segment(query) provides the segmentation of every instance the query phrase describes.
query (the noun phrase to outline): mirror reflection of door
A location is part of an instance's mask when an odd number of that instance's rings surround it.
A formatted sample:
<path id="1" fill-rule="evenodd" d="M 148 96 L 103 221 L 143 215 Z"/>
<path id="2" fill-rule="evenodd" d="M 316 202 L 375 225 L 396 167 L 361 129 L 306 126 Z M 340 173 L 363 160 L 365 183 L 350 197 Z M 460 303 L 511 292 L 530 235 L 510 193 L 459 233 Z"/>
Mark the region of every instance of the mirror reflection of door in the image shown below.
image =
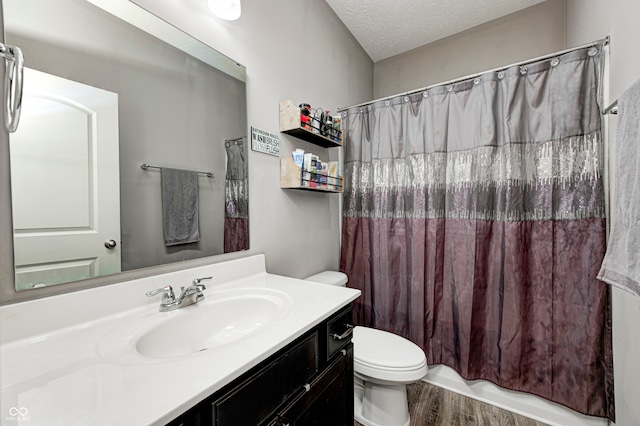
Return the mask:
<path id="1" fill-rule="evenodd" d="M 16 289 L 19 290 L 88 278 L 120 271 L 119 155 L 118 134 L 118 98 L 117 94 L 45 73 L 25 68 L 23 105 L 20 127 L 10 138 L 16 281 Z"/>

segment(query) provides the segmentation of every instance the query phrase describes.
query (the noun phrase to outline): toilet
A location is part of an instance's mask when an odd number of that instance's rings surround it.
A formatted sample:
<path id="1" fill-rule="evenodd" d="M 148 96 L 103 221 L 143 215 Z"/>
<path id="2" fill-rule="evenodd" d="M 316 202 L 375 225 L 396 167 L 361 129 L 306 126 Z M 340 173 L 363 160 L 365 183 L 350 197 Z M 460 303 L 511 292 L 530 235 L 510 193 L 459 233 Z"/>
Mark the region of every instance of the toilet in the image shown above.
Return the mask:
<path id="1" fill-rule="evenodd" d="M 420 380 L 427 374 L 427 366 L 425 354 L 417 345 L 402 337 L 388 332 L 367 327 L 357 326 L 353 329 L 352 341 L 354 348 L 354 419 L 365 426 L 410 426 L 406 385 Z M 346 274 L 334 271 L 325 271 L 309 277 L 306 280 L 332 285 L 345 286 L 348 280 Z"/>

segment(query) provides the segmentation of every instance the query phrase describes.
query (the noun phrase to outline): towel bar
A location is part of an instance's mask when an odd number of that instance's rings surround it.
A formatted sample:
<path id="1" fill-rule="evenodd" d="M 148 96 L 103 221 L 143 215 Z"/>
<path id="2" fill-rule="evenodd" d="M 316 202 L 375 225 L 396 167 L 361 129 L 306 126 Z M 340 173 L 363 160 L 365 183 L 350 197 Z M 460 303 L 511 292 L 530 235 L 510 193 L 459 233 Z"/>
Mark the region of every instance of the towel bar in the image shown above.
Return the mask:
<path id="1" fill-rule="evenodd" d="M 147 163 L 141 163 L 140 166 L 141 169 L 146 170 L 150 168 L 161 169 L 163 167 L 151 165 Z M 206 175 L 207 177 L 212 178 L 214 177 L 214 173 L 212 172 L 206 172 L 198 171 L 197 173 Z"/>

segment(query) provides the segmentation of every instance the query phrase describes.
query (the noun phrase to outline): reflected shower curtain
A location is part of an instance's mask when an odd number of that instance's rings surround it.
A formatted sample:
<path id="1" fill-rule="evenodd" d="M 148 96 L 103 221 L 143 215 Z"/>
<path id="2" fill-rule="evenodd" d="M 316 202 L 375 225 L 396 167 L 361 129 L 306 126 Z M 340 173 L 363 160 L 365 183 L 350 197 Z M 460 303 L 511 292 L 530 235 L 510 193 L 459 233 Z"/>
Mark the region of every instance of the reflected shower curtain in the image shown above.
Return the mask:
<path id="1" fill-rule="evenodd" d="M 577 50 L 552 59 L 485 74 L 470 80 L 376 102 L 368 106 L 350 108 L 343 116 L 346 144 L 344 208 L 341 268 L 349 277 L 349 285 L 363 291 L 353 308 L 356 323 L 395 332 L 423 347 L 429 364 L 446 364 L 467 379 L 485 379 L 506 388 L 535 394 L 586 414 L 614 418 L 610 301 L 609 287 L 595 279 L 605 251 L 603 148 L 599 96 L 603 58 L 602 46 Z"/>
<path id="2" fill-rule="evenodd" d="M 225 184 L 225 207 L 224 230 L 224 253 L 246 250 L 249 248 L 248 202 L 248 175 L 246 142 L 246 138 L 242 138 L 225 142 L 226 153 L 227 157 Z"/>

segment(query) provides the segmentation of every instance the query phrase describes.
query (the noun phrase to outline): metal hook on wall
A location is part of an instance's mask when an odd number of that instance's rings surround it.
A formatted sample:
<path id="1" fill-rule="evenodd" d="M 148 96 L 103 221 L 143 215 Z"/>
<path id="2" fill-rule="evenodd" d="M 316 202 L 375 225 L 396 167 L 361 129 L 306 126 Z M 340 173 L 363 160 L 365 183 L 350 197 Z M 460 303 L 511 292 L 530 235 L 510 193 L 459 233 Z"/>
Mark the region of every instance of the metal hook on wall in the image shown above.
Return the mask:
<path id="1" fill-rule="evenodd" d="M 16 46 L 11 46 L 0 43 L 0 57 L 5 58 L 5 80 L 4 89 L 5 111 L 5 127 L 8 132 L 12 133 L 16 131 L 19 123 L 22 104 L 24 61 L 22 50 Z"/>

